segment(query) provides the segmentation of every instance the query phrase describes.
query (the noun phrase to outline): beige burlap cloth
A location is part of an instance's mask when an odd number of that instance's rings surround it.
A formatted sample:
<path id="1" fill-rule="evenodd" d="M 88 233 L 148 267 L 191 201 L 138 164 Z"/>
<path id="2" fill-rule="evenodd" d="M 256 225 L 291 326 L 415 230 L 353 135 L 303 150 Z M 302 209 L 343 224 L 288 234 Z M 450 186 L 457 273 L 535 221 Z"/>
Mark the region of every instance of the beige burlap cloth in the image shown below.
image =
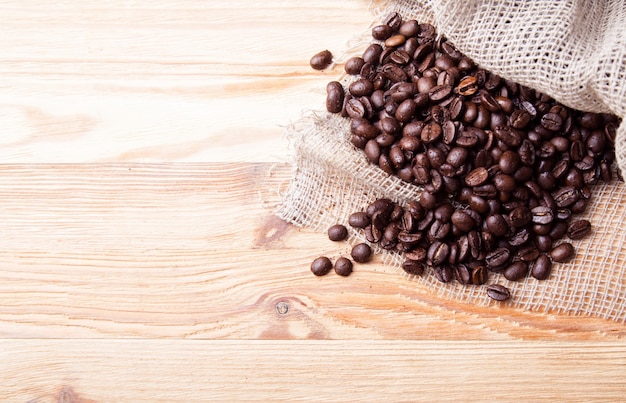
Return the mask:
<path id="1" fill-rule="evenodd" d="M 414 18 L 421 22 L 430 22 L 464 53 L 483 67 L 509 79 L 546 93 L 565 105 L 584 111 L 612 113 L 624 118 L 626 110 L 626 3 L 621 1 L 561 0 L 529 1 L 445 0 L 417 1 L 399 0 L 374 10 L 373 25 L 391 11 L 398 11 L 405 19 Z M 325 96 L 320 88 L 320 112 L 309 112 L 289 128 L 287 135 L 294 155 L 295 174 L 285 193 L 277 215 L 295 224 L 323 231 L 336 222 L 346 223 L 349 214 L 361 210 L 370 202 L 383 196 L 401 202 L 417 197 L 421 189 L 389 176 L 376 166 L 369 164 L 364 155 L 349 142 L 349 122 L 340 116 L 327 113 L 323 108 Z M 531 277 L 513 283 L 498 275 L 491 278 L 489 283 L 500 283 L 510 288 L 513 296 L 507 303 L 520 309 L 582 315 L 590 315 L 622 322 L 626 322 L 626 187 L 615 179 L 613 183 L 594 185 L 591 202 L 581 218 L 590 219 L 593 227 L 592 235 L 582 240 L 572 242 L 578 251 L 575 260 L 565 264 L 555 263 L 549 280 L 538 281 Z M 408 276 L 399 268 L 404 258 L 395 253 L 383 252 L 385 262 L 412 281 L 418 282 L 439 296 L 477 305 L 493 305 L 481 286 L 464 286 L 457 283 L 441 283 L 428 270 L 421 276 Z M 626 123 L 617 130 L 616 153 L 619 167 L 626 173 Z M 370 38 L 366 32 L 347 49 L 343 58 L 360 53 Z M 359 240 L 360 234 L 351 235 L 351 241 Z"/>

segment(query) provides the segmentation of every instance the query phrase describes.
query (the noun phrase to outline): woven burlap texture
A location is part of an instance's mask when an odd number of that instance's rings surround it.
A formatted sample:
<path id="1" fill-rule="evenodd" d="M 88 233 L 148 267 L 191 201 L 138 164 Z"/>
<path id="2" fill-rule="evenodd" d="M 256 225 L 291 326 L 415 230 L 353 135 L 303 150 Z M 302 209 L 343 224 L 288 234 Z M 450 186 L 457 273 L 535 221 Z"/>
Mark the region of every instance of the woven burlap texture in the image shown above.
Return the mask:
<path id="1" fill-rule="evenodd" d="M 414 18 L 421 22 L 430 22 L 464 53 L 483 67 L 504 77 L 546 93 L 565 105 L 585 111 L 612 113 L 624 118 L 626 106 L 626 43 L 623 28 L 626 24 L 626 4 L 620 1 L 513 1 L 447 0 L 415 1 L 391 1 L 384 9 L 375 9 L 373 25 L 390 12 L 397 11 L 406 19 Z M 388 197 L 401 203 L 418 197 L 420 189 L 389 176 L 368 162 L 362 153 L 349 143 L 349 122 L 344 118 L 324 112 L 322 106 L 319 112 L 308 112 L 287 130 L 294 157 L 295 175 L 284 194 L 278 216 L 297 225 L 310 227 L 321 232 L 336 223 L 345 223 L 352 212 L 359 211 L 376 198 Z M 600 317 L 621 322 L 626 322 L 626 209 L 624 205 L 626 190 L 622 182 L 594 185 L 592 200 L 582 218 L 588 218 L 593 224 L 593 234 L 582 241 L 572 241 L 577 250 L 576 259 L 566 264 L 555 264 L 550 278 L 544 282 L 531 278 L 516 282 L 508 281 L 501 276 L 492 276 L 490 283 L 496 282 L 510 287 L 513 297 L 509 304 L 519 309 Z M 395 253 L 383 252 L 385 262 L 412 281 L 416 281 L 441 297 L 478 305 L 495 304 L 485 294 L 483 287 L 440 283 L 428 270 L 423 276 L 408 276 L 399 268 L 403 258 Z M 626 173 L 626 123 L 617 129 L 616 152 L 619 166 Z M 364 34 L 349 46 L 342 58 L 360 53 L 370 39 Z M 361 239 L 361 235 L 353 233 L 350 242 Z M 321 106 L 325 96 L 320 90 Z"/>

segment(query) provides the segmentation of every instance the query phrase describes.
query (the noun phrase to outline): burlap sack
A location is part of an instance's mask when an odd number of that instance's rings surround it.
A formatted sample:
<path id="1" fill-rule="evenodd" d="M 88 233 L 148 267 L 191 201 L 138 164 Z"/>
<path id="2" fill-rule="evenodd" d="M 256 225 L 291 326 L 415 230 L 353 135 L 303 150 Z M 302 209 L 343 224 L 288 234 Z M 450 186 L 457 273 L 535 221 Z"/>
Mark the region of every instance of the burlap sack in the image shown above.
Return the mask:
<path id="1" fill-rule="evenodd" d="M 626 39 L 626 3 L 619 1 L 572 0 L 568 1 L 431 0 L 419 1 L 397 0 L 382 9 L 375 9 L 374 25 L 391 11 L 398 11 L 405 19 L 414 18 L 421 22 L 430 22 L 460 50 L 483 67 L 509 79 L 536 89 L 571 107 L 586 111 L 612 113 L 624 118 L 626 106 Z M 309 113 L 287 130 L 294 155 L 296 171 L 277 214 L 285 220 L 321 231 L 338 222 L 346 223 L 349 214 L 363 209 L 369 202 L 383 196 L 401 202 L 415 198 L 421 190 L 385 173 L 368 162 L 362 153 L 349 143 L 349 121 L 323 111 L 324 94 L 320 91 L 320 112 Z M 592 222 L 593 234 L 585 239 L 572 242 L 577 250 L 577 259 L 566 264 L 555 263 L 550 278 L 544 282 L 531 278 L 516 282 L 507 281 L 503 276 L 492 276 L 490 283 L 496 282 L 510 287 L 513 297 L 510 304 L 521 309 L 596 316 L 621 322 L 626 321 L 626 209 L 624 205 L 626 191 L 623 182 L 594 185 L 592 200 L 583 216 Z M 495 304 L 485 294 L 483 287 L 440 283 L 428 270 L 423 276 L 407 276 L 399 267 L 403 260 L 400 255 L 384 252 L 384 261 L 410 279 L 428 287 L 441 297 L 482 305 Z M 617 131 L 616 150 L 619 167 L 626 173 L 626 124 L 622 124 Z M 343 58 L 360 53 L 370 39 L 368 30 L 346 52 Z M 352 234 L 351 242 L 358 239 L 359 234 Z"/>

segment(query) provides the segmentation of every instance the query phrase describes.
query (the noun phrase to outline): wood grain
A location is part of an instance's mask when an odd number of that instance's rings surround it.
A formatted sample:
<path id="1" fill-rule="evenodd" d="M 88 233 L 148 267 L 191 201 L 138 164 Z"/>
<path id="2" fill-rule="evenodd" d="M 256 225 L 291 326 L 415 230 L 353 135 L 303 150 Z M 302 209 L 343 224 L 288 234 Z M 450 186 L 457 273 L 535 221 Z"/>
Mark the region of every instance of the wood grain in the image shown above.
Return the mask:
<path id="1" fill-rule="evenodd" d="M 3 397 L 11 401 L 29 401 L 34 403 L 112 401 L 155 402 L 190 401 L 433 401 L 622 401 L 626 388 L 623 381 L 626 374 L 626 346 L 621 343 L 546 343 L 481 342 L 485 350 L 477 350 L 474 342 L 382 341 L 305 341 L 266 341 L 74 340 L 33 340 L 28 349 L 20 342 L 6 342 L 7 351 L 3 354 L 4 373 L 23 380 L 18 385 L 0 377 Z M 48 370 L 53 376 L 41 376 L 33 367 Z"/>
<path id="2" fill-rule="evenodd" d="M 290 225 L 272 215 L 292 174 L 284 128 L 305 110 L 322 108 L 325 83 L 341 74 L 341 63 L 322 73 L 311 70 L 307 63 L 313 53 L 328 47 L 340 61 L 347 42 L 368 29 L 371 22 L 370 2 L 226 1 L 102 1 L 60 2 L 0 0 L 0 329 L 0 401 L 37 402 L 296 400 L 344 401 L 619 400 L 624 394 L 626 351 L 624 324 L 597 319 L 516 310 L 505 306 L 477 307 L 441 298 L 385 266 L 380 260 L 357 266 L 351 277 L 313 277 L 307 268 L 314 256 L 346 254 L 348 245 L 329 242 L 323 234 Z"/>

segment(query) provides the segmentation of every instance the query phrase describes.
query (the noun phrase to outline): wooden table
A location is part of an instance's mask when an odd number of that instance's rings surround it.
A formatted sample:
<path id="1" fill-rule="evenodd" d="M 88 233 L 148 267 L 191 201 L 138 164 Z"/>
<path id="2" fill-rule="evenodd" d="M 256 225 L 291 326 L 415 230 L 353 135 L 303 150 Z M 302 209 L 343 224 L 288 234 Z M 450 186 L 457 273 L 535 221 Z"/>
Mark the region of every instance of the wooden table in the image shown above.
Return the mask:
<path id="1" fill-rule="evenodd" d="M 367 30 L 372 18 L 368 1 L 335 2 L 190 0 L 45 2 L 0 0 L 0 400 L 9 402 L 212 401 L 248 400 L 373 401 L 460 401 L 621 400 L 626 392 L 626 326 L 601 319 L 517 311 L 506 306 L 481 308 L 438 298 L 378 262 L 361 266 L 348 278 L 311 276 L 308 265 L 315 256 L 338 248 L 319 233 L 290 225 L 272 216 L 292 173 L 283 127 L 298 119 L 303 110 L 323 107 L 324 85 L 340 74 L 342 66 L 320 73 L 307 66 L 310 56 L 326 47 L 339 55 L 349 40 Z"/>

